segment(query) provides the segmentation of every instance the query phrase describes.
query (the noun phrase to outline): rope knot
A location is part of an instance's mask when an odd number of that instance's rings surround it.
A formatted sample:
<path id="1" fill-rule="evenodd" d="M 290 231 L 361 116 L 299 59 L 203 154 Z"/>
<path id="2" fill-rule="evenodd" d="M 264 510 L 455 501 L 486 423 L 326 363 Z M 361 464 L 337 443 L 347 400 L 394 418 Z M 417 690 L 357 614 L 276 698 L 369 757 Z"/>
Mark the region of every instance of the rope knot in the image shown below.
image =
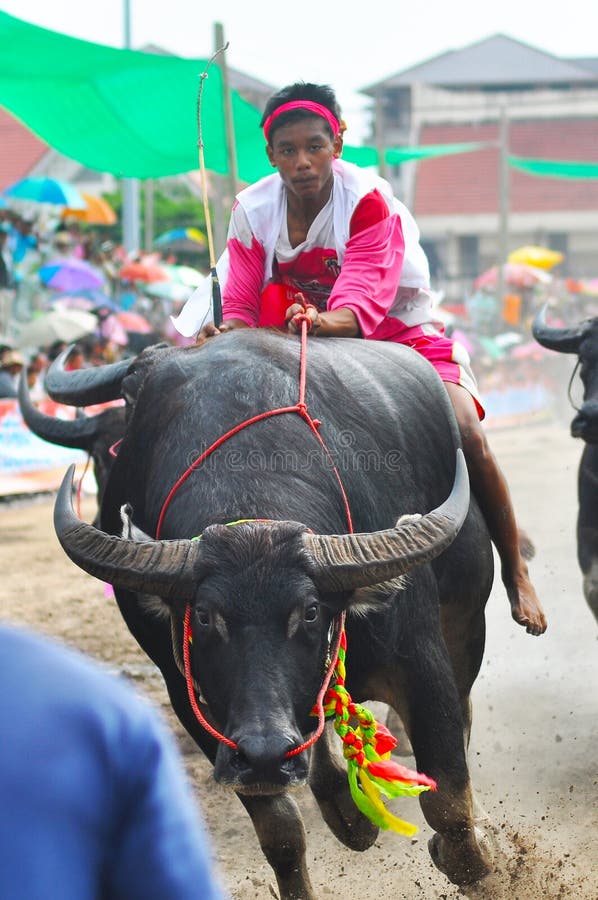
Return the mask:
<path id="1" fill-rule="evenodd" d="M 305 312 L 301 312 L 294 315 L 292 319 L 293 324 L 298 328 L 300 325 L 305 324 L 307 332 L 311 332 L 314 324 L 312 320 Z"/>

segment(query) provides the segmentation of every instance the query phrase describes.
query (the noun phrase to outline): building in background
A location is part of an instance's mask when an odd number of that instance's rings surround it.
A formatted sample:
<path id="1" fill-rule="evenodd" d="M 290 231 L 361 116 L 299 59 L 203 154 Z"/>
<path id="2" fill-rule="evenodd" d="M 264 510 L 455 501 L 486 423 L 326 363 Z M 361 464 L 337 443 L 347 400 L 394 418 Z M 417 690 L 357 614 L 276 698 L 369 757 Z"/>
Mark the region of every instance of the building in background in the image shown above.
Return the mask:
<path id="1" fill-rule="evenodd" d="M 449 51 L 362 89 L 373 100 L 373 126 L 371 140 L 378 148 L 439 146 L 473 144 L 475 149 L 382 167 L 382 173 L 391 180 L 398 196 L 415 212 L 429 258 L 435 286 L 452 298 L 468 294 L 473 279 L 517 247 L 528 244 L 539 244 L 563 252 L 562 274 L 591 279 L 598 274 L 598 179 L 538 177 L 509 164 L 508 157 L 539 160 L 566 160 L 598 164 L 598 58 L 562 59 L 499 33 L 458 50 Z M 70 182 L 80 190 L 96 195 L 116 190 L 115 176 L 90 170 L 52 149 L 7 111 L 0 107 L 0 191 L 22 177 L 46 175 Z M 275 87 L 229 67 L 229 85 L 260 110 Z M 213 223 L 219 247 L 224 240 L 230 188 L 223 177 L 208 173 L 214 206 Z M 148 217 L 152 186 L 148 181 L 146 189 L 145 247 L 151 246 L 152 230 Z M 183 179 L 200 199 L 200 181 L 197 172 L 175 177 L 178 183 Z M 150 44 L 143 51 L 162 55 L 168 52 Z M 161 189 L 167 188 L 167 179 L 161 180 Z"/>
<path id="2" fill-rule="evenodd" d="M 477 143 L 484 145 L 480 149 L 408 162 L 385 168 L 398 196 L 413 210 L 421 230 L 436 285 L 445 289 L 449 297 L 466 293 L 474 276 L 497 262 L 503 254 L 525 244 L 539 244 L 564 253 L 563 274 L 594 277 L 598 272 L 598 179 L 537 177 L 505 163 L 508 156 L 530 159 L 580 161 L 598 164 L 598 59 L 561 59 L 499 33 L 461 49 L 446 52 L 362 89 L 373 100 L 374 126 L 371 140 L 380 148 Z"/>

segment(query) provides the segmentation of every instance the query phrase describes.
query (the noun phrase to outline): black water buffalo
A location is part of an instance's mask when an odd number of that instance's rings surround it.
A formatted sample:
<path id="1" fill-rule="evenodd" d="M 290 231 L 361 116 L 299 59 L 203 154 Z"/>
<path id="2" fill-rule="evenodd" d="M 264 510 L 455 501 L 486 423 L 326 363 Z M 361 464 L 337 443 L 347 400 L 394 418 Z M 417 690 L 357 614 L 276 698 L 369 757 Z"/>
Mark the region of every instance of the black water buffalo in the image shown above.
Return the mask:
<path id="1" fill-rule="evenodd" d="M 380 700 L 397 710 L 406 726 L 419 769 L 438 781 L 438 791 L 420 795 L 422 810 L 435 834 L 428 845 L 435 863 L 456 884 L 472 883 L 490 872 L 492 855 L 487 836 L 475 825 L 466 751 L 470 728 L 470 691 L 482 660 L 485 635 L 484 607 L 494 578 L 491 542 L 480 510 L 469 492 L 458 432 L 446 390 L 431 365 L 415 352 L 396 345 L 350 339 L 308 339 L 305 403 L 340 473 L 353 519 L 353 534 L 348 534 L 346 509 L 334 468 L 304 417 L 295 411 L 264 418 L 236 432 L 190 473 L 188 467 L 228 430 L 268 410 L 296 406 L 299 397 L 300 339 L 254 329 L 230 332 L 195 348 L 146 350 L 136 360 L 96 370 L 95 402 L 122 394 L 127 402 L 128 426 L 102 501 L 101 531 L 76 519 L 71 506 L 71 482 L 67 476 L 56 503 L 55 528 L 66 553 L 84 570 L 115 585 L 118 605 L 132 634 L 163 673 L 175 714 L 214 764 L 215 779 L 233 788 L 249 813 L 284 900 L 314 898 L 305 862 L 305 835 L 298 808 L 286 789 L 308 783 L 331 830 L 346 846 L 363 851 L 373 844 L 378 831 L 352 802 L 344 766 L 337 762 L 330 725 L 310 750 L 289 756 L 316 728 L 310 713 L 322 682 L 332 622 L 347 610 L 347 687 L 355 701 Z M 207 733 L 193 714 L 183 675 L 183 615 L 188 603 L 192 613 L 191 666 L 202 709 L 232 747 Z M 77 373 L 64 373 L 63 385 L 52 388 L 66 402 L 84 403 L 87 388 L 78 389 Z M 183 474 L 188 473 L 161 518 L 166 498 Z M 154 540 L 161 517 L 160 540 Z"/>
<path id="2" fill-rule="evenodd" d="M 542 309 L 535 318 L 532 325 L 533 336 L 543 346 L 562 353 L 577 354 L 579 364 L 579 372 L 584 388 L 583 401 L 571 423 L 572 437 L 581 438 L 585 443 L 580 462 L 578 477 L 577 551 L 579 565 L 583 575 L 583 591 L 588 604 L 598 621 L 598 318 L 588 319 L 573 327 L 550 327 L 546 321 L 546 310 Z"/>
<path id="3" fill-rule="evenodd" d="M 23 371 L 19 380 L 18 399 L 21 414 L 25 423 L 34 434 L 50 443 L 66 447 L 83 450 L 88 453 L 93 462 L 93 469 L 97 487 L 98 504 L 101 504 L 104 490 L 114 458 L 110 451 L 124 435 L 125 425 L 125 406 L 114 406 L 92 416 L 82 414 L 71 420 L 60 419 L 42 412 L 31 400 L 26 375 Z M 66 354 L 62 354 L 57 361 L 57 368 L 61 373 Z M 52 399 L 57 400 L 50 383 L 48 392 Z"/>

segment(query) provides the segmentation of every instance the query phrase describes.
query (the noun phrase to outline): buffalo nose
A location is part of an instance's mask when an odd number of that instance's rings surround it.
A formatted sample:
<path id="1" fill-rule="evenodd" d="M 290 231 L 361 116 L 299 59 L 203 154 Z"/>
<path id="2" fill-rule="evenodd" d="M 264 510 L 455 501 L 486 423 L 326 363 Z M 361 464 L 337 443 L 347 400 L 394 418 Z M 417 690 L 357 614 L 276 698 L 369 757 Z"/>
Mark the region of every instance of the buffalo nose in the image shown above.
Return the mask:
<path id="1" fill-rule="evenodd" d="M 274 767 L 278 768 L 285 759 L 287 752 L 297 745 L 294 742 L 284 737 L 271 737 L 260 735 L 245 736 L 237 742 L 237 748 L 235 756 L 241 765 L 245 764 L 253 769 L 268 770 Z"/>
<path id="2" fill-rule="evenodd" d="M 292 783 L 303 783 L 307 777 L 309 758 L 309 753 L 301 753 L 288 756 L 288 752 L 301 744 L 301 738 L 294 740 L 284 736 L 252 735 L 235 738 L 236 749 L 224 748 L 217 755 L 214 772 L 215 778 L 217 782 L 243 786 L 262 785 L 285 787 Z"/>

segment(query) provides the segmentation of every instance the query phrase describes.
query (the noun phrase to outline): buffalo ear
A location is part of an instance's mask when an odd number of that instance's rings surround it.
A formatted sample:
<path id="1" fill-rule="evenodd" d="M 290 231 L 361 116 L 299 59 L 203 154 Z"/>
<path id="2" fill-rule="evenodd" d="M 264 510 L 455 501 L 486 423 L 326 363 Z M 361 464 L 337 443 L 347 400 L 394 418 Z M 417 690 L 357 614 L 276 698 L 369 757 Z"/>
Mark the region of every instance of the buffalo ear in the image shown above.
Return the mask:
<path id="1" fill-rule="evenodd" d="M 123 504 L 120 509 L 120 516 L 122 524 L 121 537 L 125 539 L 140 542 L 152 541 L 153 539 L 133 523 L 133 510 L 130 504 Z M 158 595 L 148 594 L 140 594 L 139 599 L 140 605 L 151 615 L 161 619 L 169 618 L 171 613 L 171 604 Z"/>
<path id="2" fill-rule="evenodd" d="M 397 600 L 395 595 L 404 590 L 409 579 L 409 575 L 404 575 L 376 585 L 356 589 L 350 596 L 346 606 L 347 615 L 353 616 L 366 617 L 369 613 L 381 611 Z"/>
<path id="3" fill-rule="evenodd" d="M 123 504 L 120 509 L 120 516 L 122 524 L 121 534 L 121 538 L 127 539 L 139 542 L 153 541 L 153 538 L 147 534 L 135 525 L 132 520 L 133 516 L 133 510 L 130 504 Z"/>

